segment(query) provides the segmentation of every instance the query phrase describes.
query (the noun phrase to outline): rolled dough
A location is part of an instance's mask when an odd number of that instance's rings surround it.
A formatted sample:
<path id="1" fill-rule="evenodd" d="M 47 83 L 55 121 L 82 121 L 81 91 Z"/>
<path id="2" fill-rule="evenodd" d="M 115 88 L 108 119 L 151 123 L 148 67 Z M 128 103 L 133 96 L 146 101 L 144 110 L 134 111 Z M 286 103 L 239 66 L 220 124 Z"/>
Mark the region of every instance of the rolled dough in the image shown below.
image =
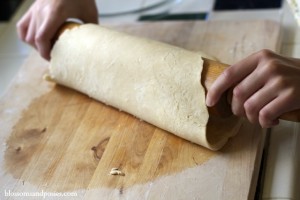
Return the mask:
<path id="1" fill-rule="evenodd" d="M 50 75 L 57 83 L 70 87 L 88 95 L 93 98 L 131 114 L 154 125 L 195 143 L 214 150 L 220 149 L 231 135 L 226 134 L 210 139 L 207 134 L 207 127 L 209 116 L 205 103 L 205 92 L 200 82 L 203 62 L 201 53 L 189 51 L 178 47 L 147 39 L 132 36 L 92 24 L 86 24 L 63 33 L 55 44 L 51 52 Z"/>

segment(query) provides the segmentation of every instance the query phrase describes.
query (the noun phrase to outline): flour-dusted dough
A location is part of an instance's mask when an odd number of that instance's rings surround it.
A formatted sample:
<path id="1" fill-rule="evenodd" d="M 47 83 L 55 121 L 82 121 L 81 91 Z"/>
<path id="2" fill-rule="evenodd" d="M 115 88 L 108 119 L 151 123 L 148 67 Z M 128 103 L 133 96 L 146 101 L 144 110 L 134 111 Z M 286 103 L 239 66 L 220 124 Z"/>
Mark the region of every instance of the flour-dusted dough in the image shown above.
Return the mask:
<path id="1" fill-rule="evenodd" d="M 188 140 L 214 150 L 218 149 L 226 143 L 227 139 L 222 137 L 217 141 L 209 143 L 207 138 L 207 125 L 209 117 L 207 108 L 205 104 L 205 93 L 204 89 L 200 83 L 201 73 L 203 64 L 202 55 L 198 52 L 193 52 L 173 46 L 155 41 L 132 36 L 95 25 L 87 24 L 64 32 L 54 46 L 51 54 L 50 75 L 56 82 L 75 89 L 107 104 L 129 113 L 154 125 Z"/>

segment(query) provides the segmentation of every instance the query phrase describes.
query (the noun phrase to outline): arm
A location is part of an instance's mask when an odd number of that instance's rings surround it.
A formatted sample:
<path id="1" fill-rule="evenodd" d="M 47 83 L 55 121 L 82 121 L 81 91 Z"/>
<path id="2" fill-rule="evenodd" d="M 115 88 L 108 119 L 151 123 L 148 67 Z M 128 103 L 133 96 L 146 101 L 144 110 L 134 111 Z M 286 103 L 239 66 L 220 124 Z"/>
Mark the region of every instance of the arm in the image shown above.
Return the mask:
<path id="1" fill-rule="evenodd" d="M 75 18 L 80 19 L 86 23 L 98 23 L 98 15 L 96 5 L 94 0 L 36 0 L 24 16 L 20 20 L 17 24 L 18 35 L 24 42 L 28 43 L 32 46 L 38 50 L 42 57 L 48 60 L 50 59 L 51 41 L 60 26 L 64 23 L 66 19 L 71 18 Z"/>
<path id="2" fill-rule="evenodd" d="M 262 50 L 262 51 L 255 53 L 233 65 L 223 72 L 212 85 L 208 92 L 206 102 L 207 106 L 214 106 L 223 92 L 230 88 L 233 88 L 233 95 L 231 103 L 232 112 L 236 115 L 246 117 L 250 122 L 255 123 L 259 122 L 262 127 L 270 127 L 278 124 L 279 122 L 278 117 L 286 112 L 300 108 L 300 59 L 289 58 L 278 55 L 268 50 Z"/>

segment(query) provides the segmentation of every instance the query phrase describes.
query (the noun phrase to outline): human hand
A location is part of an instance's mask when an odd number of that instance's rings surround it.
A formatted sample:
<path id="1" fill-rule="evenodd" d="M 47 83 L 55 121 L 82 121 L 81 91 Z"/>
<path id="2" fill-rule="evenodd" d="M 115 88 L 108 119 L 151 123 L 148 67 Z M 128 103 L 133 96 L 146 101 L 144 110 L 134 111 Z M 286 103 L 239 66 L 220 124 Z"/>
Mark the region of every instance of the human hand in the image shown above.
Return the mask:
<path id="1" fill-rule="evenodd" d="M 61 25 L 69 18 L 76 18 L 81 20 L 86 23 L 98 23 L 98 14 L 95 2 L 94 0 L 36 0 L 32 5 L 25 15 L 21 18 L 17 24 L 18 35 L 24 42 L 28 43 L 39 51 L 40 55 L 44 58 L 48 60 L 50 59 L 50 53 L 52 45 L 52 40 Z"/>
<path id="2" fill-rule="evenodd" d="M 262 50 L 256 53 L 255 53 L 226 69 L 216 80 L 208 91 L 206 102 L 207 106 L 212 106 L 216 104 L 223 92 L 231 88 L 233 89 L 233 94 L 231 104 L 232 112 L 236 115 L 246 117 L 251 123 L 260 123 L 262 127 L 268 128 L 277 125 L 279 122 L 278 117 L 287 112 L 300 108 L 300 59 L 283 57 L 269 50 Z"/>

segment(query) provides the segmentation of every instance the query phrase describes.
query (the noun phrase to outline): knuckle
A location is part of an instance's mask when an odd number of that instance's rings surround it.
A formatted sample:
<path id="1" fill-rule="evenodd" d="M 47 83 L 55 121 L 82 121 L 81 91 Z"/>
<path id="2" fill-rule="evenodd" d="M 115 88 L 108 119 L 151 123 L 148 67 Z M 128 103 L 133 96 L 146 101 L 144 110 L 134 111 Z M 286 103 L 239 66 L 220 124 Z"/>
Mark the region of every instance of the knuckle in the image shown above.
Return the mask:
<path id="1" fill-rule="evenodd" d="M 247 115 L 248 120 L 253 123 L 257 122 L 257 110 L 255 105 L 256 104 L 249 100 L 244 103 L 244 108 Z"/>
<path id="2" fill-rule="evenodd" d="M 231 80 L 233 76 L 233 72 L 232 68 L 229 68 L 227 69 L 222 73 L 223 79 L 227 80 Z"/>
<path id="3" fill-rule="evenodd" d="M 281 75 L 284 69 L 283 68 L 282 62 L 272 51 L 268 50 L 262 50 L 263 52 L 261 56 L 261 62 L 262 60 L 260 67 L 260 74 L 267 76 L 277 76 Z"/>
<path id="4" fill-rule="evenodd" d="M 239 101 L 241 101 L 245 95 L 245 93 L 243 89 L 240 85 L 237 85 L 233 90 L 233 98 L 234 98 Z"/>
<path id="5" fill-rule="evenodd" d="M 273 57 L 274 53 L 274 52 L 268 49 L 263 49 L 258 52 L 258 56 L 263 59 L 267 59 Z"/>
<path id="6" fill-rule="evenodd" d="M 254 113 L 256 110 L 255 104 L 251 101 L 249 100 L 245 102 L 244 105 L 245 111 L 250 114 Z"/>
<path id="7" fill-rule="evenodd" d="M 289 87 L 289 83 L 288 80 L 281 76 L 279 76 L 275 78 L 274 81 L 274 87 L 278 89 L 286 88 Z"/>
<path id="8" fill-rule="evenodd" d="M 65 13 L 64 9 L 61 8 L 61 6 L 55 6 L 56 4 L 54 6 L 52 5 L 46 4 L 48 5 L 37 8 L 37 10 L 42 10 L 43 14 L 46 16 L 53 16 L 62 15 L 63 13 L 64 11 Z"/>
<path id="9" fill-rule="evenodd" d="M 266 125 L 270 123 L 267 123 L 271 120 L 272 116 L 273 115 L 271 110 L 269 109 L 262 109 L 259 113 L 259 120 L 262 125 Z"/>
<path id="10" fill-rule="evenodd" d="M 271 59 L 268 63 L 268 68 L 269 68 L 271 73 L 276 74 L 280 74 L 281 72 L 282 67 L 280 62 L 281 61 L 275 58 Z"/>
<path id="11" fill-rule="evenodd" d="M 25 38 L 25 42 L 30 43 L 28 44 L 34 45 L 35 44 L 35 40 L 33 36 L 28 36 Z"/>
<path id="12" fill-rule="evenodd" d="M 271 59 L 266 60 L 264 65 L 263 66 L 262 74 L 266 75 L 270 74 L 268 75 L 276 75 L 280 74 L 281 68 L 280 64 L 278 60 L 274 58 L 269 58 Z"/>
<path id="13" fill-rule="evenodd" d="M 298 102 L 300 100 L 296 99 L 300 97 L 299 96 L 297 93 L 299 90 L 294 86 L 296 85 L 293 85 L 287 89 L 287 98 Z"/>
<path id="14" fill-rule="evenodd" d="M 17 29 L 22 30 L 24 26 L 22 22 L 20 20 L 19 23 L 18 21 L 16 25 Z"/>

